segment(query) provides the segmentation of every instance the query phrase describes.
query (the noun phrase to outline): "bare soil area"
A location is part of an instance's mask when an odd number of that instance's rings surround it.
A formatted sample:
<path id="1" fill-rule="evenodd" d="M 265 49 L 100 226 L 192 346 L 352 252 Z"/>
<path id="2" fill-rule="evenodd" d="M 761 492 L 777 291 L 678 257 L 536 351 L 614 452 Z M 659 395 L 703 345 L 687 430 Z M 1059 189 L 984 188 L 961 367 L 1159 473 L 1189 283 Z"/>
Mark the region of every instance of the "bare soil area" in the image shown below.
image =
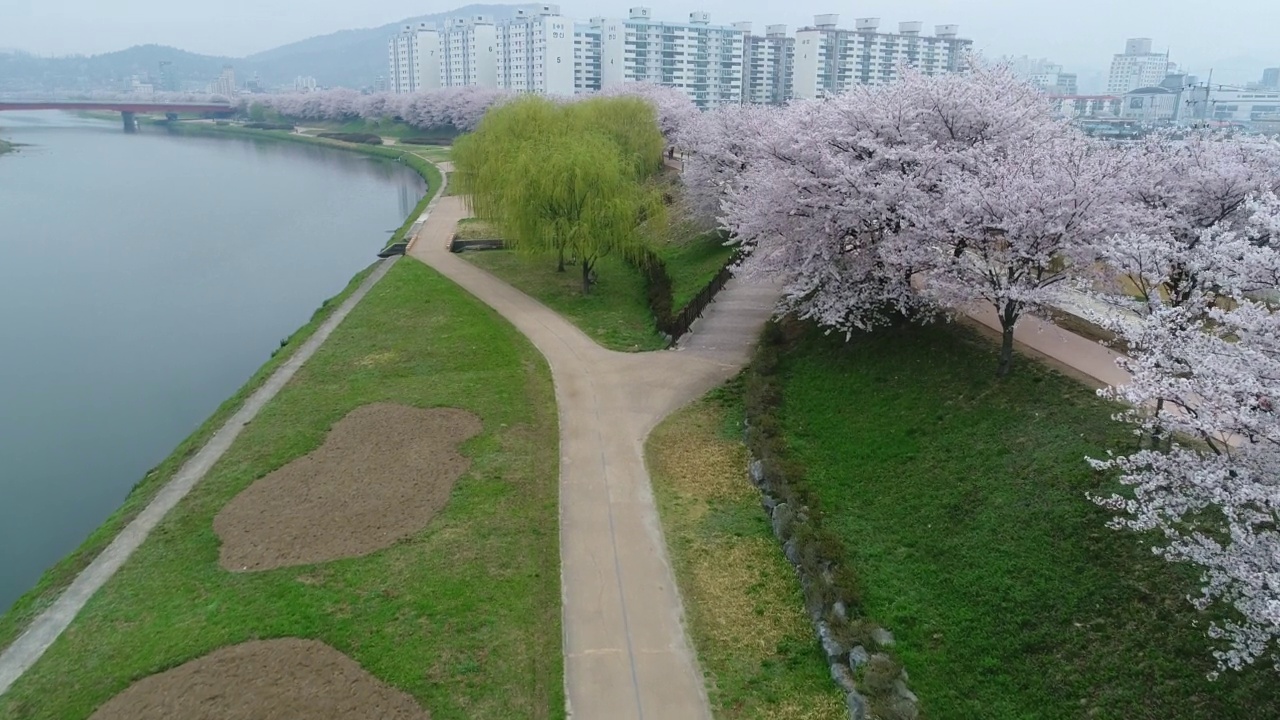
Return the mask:
<path id="1" fill-rule="evenodd" d="M 481 420 L 471 413 L 453 408 L 424 409 L 380 402 L 358 408 L 334 425 L 321 447 L 254 482 L 225 506 L 214 519 L 214 529 L 221 540 L 220 564 L 231 571 L 257 571 L 366 555 L 422 530 L 447 502 L 455 481 L 468 470 L 471 461 L 458 452 L 457 445 L 481 432 Z"/>
<path id="2" fill-rule="evenodd" d="M 430 716 L 412 697 L 378 680 L 345 655 L 323 643 L 312 640 L 287 638 L 252 642 L 226 647 L 167 671 L 140 680 L 99 708 L 89 720 L 265 720 L 312 720 L 318 718 L 337 720 L 429 720 Z"/>

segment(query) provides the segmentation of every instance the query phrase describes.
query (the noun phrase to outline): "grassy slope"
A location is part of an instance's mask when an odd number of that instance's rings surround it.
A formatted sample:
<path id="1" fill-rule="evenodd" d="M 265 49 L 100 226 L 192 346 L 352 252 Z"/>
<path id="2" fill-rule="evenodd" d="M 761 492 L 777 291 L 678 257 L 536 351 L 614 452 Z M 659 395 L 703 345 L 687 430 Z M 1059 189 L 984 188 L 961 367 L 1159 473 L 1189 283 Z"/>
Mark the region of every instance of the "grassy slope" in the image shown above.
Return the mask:
<path id="1" fill-rule="evenodd" d="M 658 253 L 666 263 L 668 273 L 672 280 L 673 300 L 672 307 L 678 311 L 682 308 L 716 276 L 733 253 L 736 248 L 724 246 L 719 232 L 712 231 L 700 234 L 683 243 L 669 243 L 659 248 Z"/>
<path id="2" fill-rule="evenodd" d="M 253 638 L 291 636 L 319 639 L 348 654 L 376 676 L 412 694 L 437 718 L 537 718 L 563 716 L 557 535 L 556 425 L 550 374 L 537 352 L 491 310 L 423 265 L 402 260 L 354 311 L 280 395 L 267 406 L 205 480 L 172 512 L 39 663 L 0 700 L 0 718 L 82 718 L 135 680 L 230 644 Z M 457 484 L 448 506 L 426 529 L 406 541 L 366 557 L 251 574 L 231 574 L 218 567 L 218 540 L 210 525 L 219 508 L 256 479 L 317 447 L 332 424 L 357 407 L 378 401 L 465 408 L 483 418 L 485 433 L 463 445 L 473 467 Z"/>
<path id="3" fill-rule="evenodd" d="M 186 460 L 197 452 L 217 430 L 270 375 L 310 337 L 319 326 L 364 279 L 370 269 L 357 275 L 339 295 L 323 303 L 307 324 L 292 335 L 284 346 L 247 381 L 232 397 L 227 400 L 194 432 L 189 436 L 161 463 L 136 484 L 121 506 L 74 551 L 45 572 L 34 588 L 22 596 L 0 619 L 0 649 L 13 641 L 37 614 L 54 601 L 62 591 L 150 501 L 172 477 Z"/>
<path id="4" fill-rule="evenodd" d="M 995 352 L 989 343 L 951 326 L 887 331 L 848 343 L 813 332 L 783 360 L 786 405 L 782 416 L 796 457 L 806 465 L 829 526 L 843 536 L 863 585 L 866 611 L 898 636 L 895 652 L 905 663 L 926 714 L 933 720 L 1040 718 L 1207 719 L 1280 717 L 1280 685 L 1266 668 L 1212 682 L 1204 622 L 1184 599 L 1194 586 L 1186 568 L 1170 566 L 1151 555 L 1142 539 L 1104 528 L 1107 516 L 1084 496 L 1103 487 L 1082 460 L 1132 443 L 1108 417 L 1112 409 L 1074 382 L 1024 361 L 1004 383 L 994 381 Z"/>
<path id="5" fill-rule="evenodd" d="M 720 390 L 667 419 L 652 433 L 647 446 L 647 457 L 665 536 L 684 601 L 689 629 L 707 682 L 716 717 L 725 719 L 780 718 L 835 720 L 847 716 L 842 697 L 836 690 L 804 609 L 800 588 L 791 567 L 782 556 L 760 504 L 759 495 L 746 479 L 746 451 L 741 441 L 741 408 L 732 404 L 738 395 Z"/>
<path id="6" fill-rule="evenodd" d="M 623 351 L 644 351 L 665 348 L 665 341 L 657 331 L 647 304 L 643 277 L 636 269 L 618 257 L 610 255 L 603 258 L 597 263 L 598 283 L 590 295 L 583 296 L 581 292 L 581 273 L 576 267 L 570 267 L 563 273 L 556 272 L 556 259 L 545 256 L 531 257 L 508 250 L 463 253 L 462 257 L 483 268 L 550 307 L 583 330 L 588 336 L 606 348 Z"/>

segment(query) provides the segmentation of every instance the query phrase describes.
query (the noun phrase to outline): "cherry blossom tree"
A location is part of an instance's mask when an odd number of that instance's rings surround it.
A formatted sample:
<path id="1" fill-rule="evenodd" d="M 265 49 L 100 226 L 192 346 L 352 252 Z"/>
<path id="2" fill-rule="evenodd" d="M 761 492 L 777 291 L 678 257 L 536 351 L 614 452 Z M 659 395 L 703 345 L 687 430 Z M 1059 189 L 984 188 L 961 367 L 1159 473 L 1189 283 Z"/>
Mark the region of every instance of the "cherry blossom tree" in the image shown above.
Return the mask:
<path id="1" fill-rule="evenodd" d="M 1248 297 L 1244 290 L 1275 289 L 1276 250 L 1273 232 L 1280 224 L 1280 204 L 1273 194 L 1242 201 L 1247 214 L 1236 231 L 1219 224 L 1198 234 L 1201 245 L 1244 250 L 1265 269 L 1245 268 L 1245 280 L 1233 277 L 1225 263 L 1210 258 L 1209 265 L 1187 265 L 1202 281 L 1184 294 L 1170 294 L 1177 302 L 1164 302 L 1155 294 L 1142 320 L 1123 327 L 1130 351 L 1118 361 L 1133 378 L 1126 386 L 1103 391 L 1103 396 L 1125 401 L 1131 409 L 1119 415 L 1140 435 L 1170 433 L 1168 451 L 1156 446 L 1124 456 L 1089 460 L 1096 469 L 1118 473 L 1128 492 L 1093 498 L 1118 513 L 1111 526 L 1156 534 L 1164 541 L 1152 549 L 1170 561 L 1190 563 L 1201 568 L 1202 593 L 1192 601 L 1199 609 L 1222 606 L 1227 618 L 1210 626 L 1209 635 L 1223 645 L 1214 651 L 1221 668 L 1238 670 L 1270 653 L 1280 666 L 1280 492 L 1280 316 L 1270 305 Z"/>
<path id="2" fill-rule="evenodd" d="M 1230 278 L 1246 283 L 1252 259 L 1240 244 L 1239 225 L 1247 214 L 1246 204 L 1251 197 L 1280 191 L 1280 141 L 1263 137 L 1215 130 L 1170 130 L 1153 134 L 1124 155 L 1129 174 L 1122 186 L 1129 202 L 1129 211 L 1121 226 L 1123 231 L 1106 238 L 1098 246 L 1103 295 L 1124 306 L 1132 293 L 1146 305 L 1156 301 L 1181 306 L 1192 296 L 1207 294 L 1212 300 L 1213 286 Z"/>
<path id="3" fill-rule="evenodd" d="M 459 87 L 434 90 L 407 95 L 381 93 L 362 95 L 352 90 L 340 89 L 303 93 L 255 96 L 253 102 L 260 103 L 287 118 L 303 121 L 331 121 L 344 122 L 359 118 L 374 120 L 397 118 L 414 127 L 423 129 L 452 128 L 465 132 L 474 129 L 490 108 L 510 98 L 510 94 L 496 89 L 476 87 Z"/>
<path id="4" fill-rule="evenodd" d="M 997 375 L 1006 376 L 1011 368 L 1015 327 L 1024 313 L 1046 312 L 1060 299 L 1060 287 L 1083 267 L 1092 266 L 1092 245 L 1110 232 L 1119 209 L 1114 181 L 1119 171 L 1114 155 L 1068 126 L 1050 121 L 1039 124 L 1036 135 L 977 145 L 950 157 L 940 175 L 940 188 L 917 224 L 938 242 L 922 245 L 933 257 L 919 264 L 927 268 L 923 284 L 926 297 L 944 307 L 961 310 L 983 301 L 994 307 L 1001 327 L 1002 339 Z"/>

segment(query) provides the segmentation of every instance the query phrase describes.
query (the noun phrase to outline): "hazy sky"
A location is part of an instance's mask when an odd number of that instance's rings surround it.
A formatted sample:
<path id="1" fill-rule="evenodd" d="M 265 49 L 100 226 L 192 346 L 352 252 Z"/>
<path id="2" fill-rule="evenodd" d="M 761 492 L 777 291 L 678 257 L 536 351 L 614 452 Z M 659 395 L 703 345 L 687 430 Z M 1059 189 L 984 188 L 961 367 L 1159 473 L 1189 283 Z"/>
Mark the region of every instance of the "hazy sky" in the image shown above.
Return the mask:
<path id="1" fill-rule="evenodd" d="M 1211 65 L 1280 65 L 1280 0 L 1227 0 L 1211 3 L 1187 0 L 1081 0 L 1057 2 L 1026 0 L 865 0 L 855 3 L 809 0 L 782 2 L 766 0 L 647 0 L 657 19 L 685 19 L 690 10 L 709 10 L 713 22 L 751 21 L 761 30 L 765 24 L 786 23 L 791 29 L 811 22 L 814 13 L 840 13 L 842 26 L 852 26 L 855 17 L 880 17 L 888 29 L 905 20 L 922 20 L 930 33 L 933 24 L 954 23 L 988 56 L 1010 54 L 1048 57 L 1079 71 L 1105 69 L 1127 37 L 1152 37 L 1158 49 L 1170 48 L 1173 60 L 1202 74 Z M 25 50 L 43 54 L 100 53 L 150 41 L 208 54 L 239 56 L 340 29 L 377 26 L 415 15 L 450 10 L 466 3 L 462 0 L 85 0 L 0 0 L 0 48 Z M 563 14 L 582 19 L 598 14 L 624 16 L 629 0 L 606 3 L 571 0 L 561 3 Z"/>

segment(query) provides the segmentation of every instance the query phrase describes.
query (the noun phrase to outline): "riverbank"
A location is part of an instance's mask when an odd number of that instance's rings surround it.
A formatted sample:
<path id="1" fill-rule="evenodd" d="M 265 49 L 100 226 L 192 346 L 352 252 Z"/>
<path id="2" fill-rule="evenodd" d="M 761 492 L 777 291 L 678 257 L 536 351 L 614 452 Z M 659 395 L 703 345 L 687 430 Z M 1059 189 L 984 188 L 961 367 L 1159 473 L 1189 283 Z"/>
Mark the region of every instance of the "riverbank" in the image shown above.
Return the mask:
<path id="1" fill-rule="evenodd" d="M 353 292 L 370 271 L 366 269 L 355 276 L 340 294 L 322 303 L 314 312 L 310 321 L 290 335 L 273 354 L 230 398 L 226 400 L 192 433 L 180 442 L 164 460 L 147 472 L 133 487 L 114 511 L 76 549 L 59 559 L 40 575 L 39 580 L 9 606 L 0 608 L 0 648 L 6 647 L 21 634 L 35 616 L 51 604 L 72 581 L 155 496 L 172 478 L 182 465 L 202 447 L 222 424 L 237 411 L 255 390 L 308 339 L 341 302 Z M 399 239 L 440 187 L 440 174 L 431 166 L 424 167 L 415 163 L 412 167 L 428 179 L 428 189 L 418 206 L 412 210 L 393 238 Z M 359 150 L 332 144 L 340 149 Z"/>
<path id="2" fill-rule="evenodd" d="M 409 696 L 436 718 L 504 717 L 555 718 L 564 716 L 557 525 L 557 427 L 552 385 L 546 362 L 512 326 L 471 295 L 419 262 L 397 262 L 275 399 L 268 403 L 201 483 L 170 513 L 117 574 L 93 597 L 60 640 L 0 700 L 0 717 L 81 719 L 144 678 L 255 638 L 296 638 L 320 642 L 354 660 L 363 670 Z M 352 499 L 327 518 L 314 515 L 317 493 L 271 495 L 275 482 L 291 471 L 324 481 L 354 477 L 335 452 L 341 445 L 348 456 L 367 444 L 384 465 L 427 461 L 431 467 L 411 472 L 419 487 L 408 498 L 432 495 L 442 498 L 433 518 L 397 539 L 377 532 L 400 505 L 369 515 L 388 478 L 372 463 L 359 464 L 361 489 L 326 495 Z M 389 425 L 363 443 L 343 445 L 338 432 L 354 418 L 390 407 L 409 413 L 447 413 L 472 418 L 474 435 L 457 446 L 461 474 L 445 492 L 420 487 L 439 466 L 459 463 L 424 450 L 415 423 Z M 354 521 L 375 523 L 351 538 L 377 541 L 373 552 L 289 562 L 289 558 L 231 559 L 241 531 L 268 532 L 298 516 L 317 521 L 308 532 L 322 539 L 287 549 L 304 554 L 344 536 Z M 254 686 L 284 693 L 298 690 L 284 674 L 255 678 Z M 298 509 L 253 525 L 236 520 L 265 506 Z"/>
<path id="3" fill-rule="evenodd" d="M 166 128 L 170 133 L 212 136 L 229 136 L 261 140 L 272 140 L 320 146 L 382 158 L 402 163 L 419 174 L 427 185 L 427 191 L 402 225 L 394 232 L 386 243 L 388 247 L 401 242 L 413 223 L 425 209 L 431 198 L 444 181 L 437 167 L 424 154 L 399 146 L 384 146 L 355 144 L 283 130 L 262 130 L 246 128 L 240 125 L 199 122 L 177 122 L 157 121 L 154 126 Z"/>
<path id="4" fill-rule="evenodd" d="M 0 139 L 0 155 L 3 155 L 7 153 L 11 152 L 15 149 L 13 144 Z"/>

